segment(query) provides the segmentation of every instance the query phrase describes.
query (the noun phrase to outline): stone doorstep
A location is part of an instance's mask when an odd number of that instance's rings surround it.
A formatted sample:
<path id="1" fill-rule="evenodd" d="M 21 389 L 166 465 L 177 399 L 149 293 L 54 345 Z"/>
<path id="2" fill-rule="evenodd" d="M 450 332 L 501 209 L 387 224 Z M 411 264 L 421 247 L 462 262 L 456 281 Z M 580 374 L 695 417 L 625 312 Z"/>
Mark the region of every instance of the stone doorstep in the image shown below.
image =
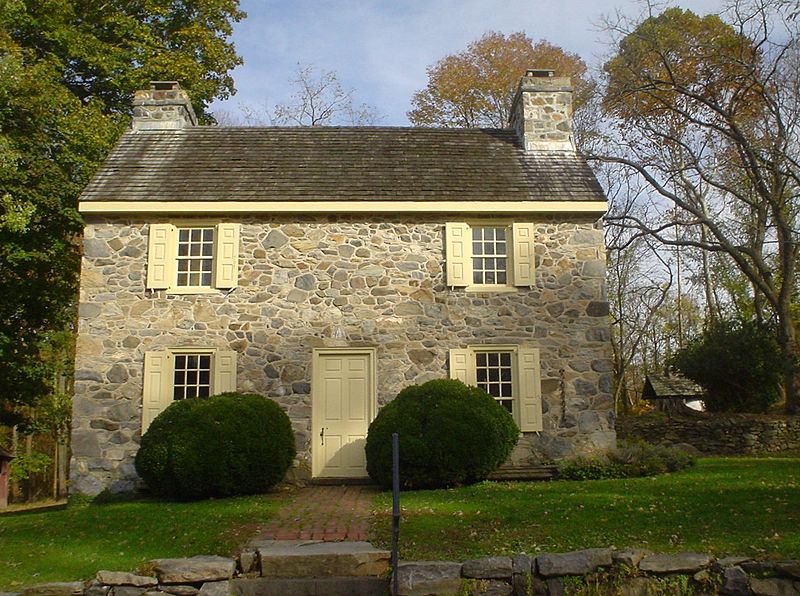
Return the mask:
<path id="1" fill-rule="evenodd" d="M 313 578 L 336 577 L 387 577 L 390 569 L 390 552 L 376 548 L 369 543 L 355 541 L 337 542 L 292 540 L 261 540 L 250 545 L 258 551 L 261 564 L 261 576 L 267 578 Z"/>

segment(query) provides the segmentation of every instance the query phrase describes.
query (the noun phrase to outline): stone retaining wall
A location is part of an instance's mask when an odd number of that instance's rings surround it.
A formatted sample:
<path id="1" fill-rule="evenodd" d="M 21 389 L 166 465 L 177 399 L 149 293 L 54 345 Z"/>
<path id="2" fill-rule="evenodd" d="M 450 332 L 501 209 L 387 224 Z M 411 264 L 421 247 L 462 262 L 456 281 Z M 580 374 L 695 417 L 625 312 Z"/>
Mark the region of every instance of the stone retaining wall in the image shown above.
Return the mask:
<path id="1" fill-rule="evenodd" d="M 707 414 L 703 416 L 673 416 L 669 418 L 662 415 L 654 415 L 619 417 L 616 425 L 618 436 L 621 440 L 641 440 L 655 444 L 690 444 L 706 455 L 746 455 L 773 454 L 800 451 L 800 417 L 735 414 Z"/>
<path id="2" fill-rule="evenodd" d="M 482 558 L 463 562 L 401 562 L 398 569 L 399 595 L 487 594 L 517 596 L 529 595 L 596 594 L 644 595 L 649 594 L 723 594 L 735 596 L 800 594 L 800 561 L 755 561 L 746 557 L 727 557 L 719 559 L 700 553 L 657 554 L 642 550 L 616 550 L 608 548 L 597 548 L 567 553 L 546 553 L 533 557 L 522 554 Z M 217 556 L 202 556 L 185 559 L 163 559 L 149 562 L 150 575 L 100 571 L 92 582 L 73 582 L 42 584 L 22 590 L 21 596 L 236 596 L 266 593 L 271 589 L 264 581 L 258 552 L 244 552 L 236 560 Z"/>
<path id="3" fill-rule="evenodd" d="M 593 594 L 643 595 L 652 594 L 719 594 L 747 596 L 752 595 L 800 594 L 800 561 L 757 562 L 744 557 L 728 557 L 717 560 L 710 555 L 697 553 L 657 554 L 642 550 L 619 551 L 605 547 L 559 554 L 547 553 L 532 557 L 522 554 L 511 557 L 490 557 L 464 562 L 406 562 L 399 565 L 400 595 L 440 594 L 485 594 L 517 596 L 532 595 Z"/>

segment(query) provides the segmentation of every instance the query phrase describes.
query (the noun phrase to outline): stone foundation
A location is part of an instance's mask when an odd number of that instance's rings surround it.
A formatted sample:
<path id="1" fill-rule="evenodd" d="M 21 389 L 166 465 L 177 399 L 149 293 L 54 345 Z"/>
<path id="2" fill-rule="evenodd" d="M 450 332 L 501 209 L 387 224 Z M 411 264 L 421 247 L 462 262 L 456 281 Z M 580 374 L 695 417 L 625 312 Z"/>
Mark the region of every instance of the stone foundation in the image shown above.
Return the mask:
<path id="1" fill-rule="evenodd" d="M 313 347 L 377 347 L 377 406 L 387 403 L 405 386 L 448 376 L 448 350 L 478 344 L 529 345 L 540 349 L 544 432 L 523 435 L 511 461 L 528 465 L 614 446 L 615 440 L 603 235 L 597 223 L 581 216 L 541 216 L 537 222 L 536 286 L 500 293 L 470 293 L 445 286 L 444 225 L 448 216 L 391 217 L 278 215 L 242 219 L 238 288 L 184 296 L 145 289 L 148 223 L 169 221 L 87 217 L 81 282 L 72 439 L 71 492 L 95 494 L 105 489 L 115 492 L 133 489 L 137 482 L 133 461 L 140 440 L 143 361 L 145 351 L 190 346 L 235 350 L 238 354 L 237 389 L 266 395 L 283 406 L 291 418 L 297 438 L 298 456 L 291 477 L 301 479 L 310 475 L 311 364 Z"/>

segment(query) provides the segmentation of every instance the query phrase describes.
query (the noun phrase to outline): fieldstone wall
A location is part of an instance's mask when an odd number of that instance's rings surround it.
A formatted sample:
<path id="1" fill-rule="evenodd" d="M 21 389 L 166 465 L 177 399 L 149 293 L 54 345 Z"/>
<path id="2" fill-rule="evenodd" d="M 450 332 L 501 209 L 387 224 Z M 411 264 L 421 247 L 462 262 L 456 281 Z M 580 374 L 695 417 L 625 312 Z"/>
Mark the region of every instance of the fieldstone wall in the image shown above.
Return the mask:
<path id="1" fill-rule="evenodd" d="M 643 550 L 618 550 L 607 548 L 595 548 L 565 553 L 544 553 L 534 557 L 524 554 L 488 557 L 466 561 L 401 561 L 397 567 L 398 596 L 478 594 L 514 596 L 561 596 L 565 594 L 611 594 L 629 596 L 656 594 L 719 594 L 731 596 L 768 596 L 800 594 L 800 561 L 757 561 L 747 557 L 726 557 L 718 559 L 703 553 L 653 553 Z M 349 560 L 340 562 L 330 556 L 326 566 L 338 572 L 333 576 L 319 575 L 320 563 L 309 558 L 307 569 L 299 562 L 296 575 L 274 574 L 264 567 L 260 551 L 244 551 L 235 559 L 216 556 L 200 556 L 184 559 L 158 559 L 146 565 L 152 574 L 140 575 L 125 572 L 101 571 L 89 582 L 60 582 L 32 586 L 10 596 L 243 596 L 259 594 L 386 594 L 389 582 L 385 576 L 389 553 L 383 550 L 383 566 L 372 563 L 368 570 Z"/>
<path id="2" fill-rule="evenodd" d="M 523 554 L 489 557 L 463 562 L 425 561 L 421 562 L 401 562 L 397 571 L 399 582 L 398 596 L 427 595 L 484 594 L 514 596 L 561 596 L 565 594 L 611 594 L 627 596 L 640 596 L 654 594 L 721 594 L 731 596 L 764 596 L 800 594 L 800 561 L 755 561 L 747 557 L 726 557 L 718 559 L 703 553 L 653 553 L 642 549 L 618 550 L 610 548 L 593 548 L 569 553 L 544 553 L 534 557 Z"/>
<path id="3" fill-rule="evenodd" d="M 296 477 L 308 477 L 310 467 L 312 348 L 377 346 L 378 406 L 388 403 L 403 387 L 448 375 L 448 350 L 474 344 L 527 344 L 541 349 L 544 432 L 524 435 L 511 460 L 525 466 L 612 446 L 615 441 L 603 236 L 598 223 L 579 217 L 551 216 L 537 218 L 537 286 L 504 293 L 470 293 L 445 286 L 444 216 L 391 217 L 341 216 L 278 216 L 241 218 L 239 288 L 196 295 L 174 295 L 145 289 L 148 224 L 169 221 L 89 217 L 85 229 L 76 362 L 72 446 L 71 491 L 92 494 L 133 489 L 137 479 L 132 462 L 140 440 L 143 359 L 145 351 L 189 346 L 231 349 L 238 352 L 238 389 L 264 394 L 281 404 L 292 419 L 297 438 Z"/>
<path id="4" fill-rule="evenodd" d="M 749 455 L 776 454 L 784 452 L 800 452 L 800 417 L 716 413 L 703 415 L 665 417 L 664 415 L 627 416 L 617 419 L 617 431 L 620 439 L 644 441 L 657 444 L 690 444 L 701 452 L 708 455 Z"/>

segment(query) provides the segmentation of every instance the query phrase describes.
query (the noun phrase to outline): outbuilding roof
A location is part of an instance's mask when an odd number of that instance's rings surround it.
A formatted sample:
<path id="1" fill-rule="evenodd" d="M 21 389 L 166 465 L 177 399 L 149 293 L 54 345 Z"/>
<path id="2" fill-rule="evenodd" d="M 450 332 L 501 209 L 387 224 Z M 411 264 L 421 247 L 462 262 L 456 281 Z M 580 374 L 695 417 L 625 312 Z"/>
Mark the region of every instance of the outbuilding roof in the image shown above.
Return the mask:
<path id="1" fill-rule="evenodd" d="M 646 378 L 642 396 L 646 399 L 661 399 L 670 398 L 693 399 L 702 399 L 705 395 L 705 391 L 701 386 L 681 375 L 674 373 L 667 375 L 648 375 Z"/>
<path id="2" fill-rule="evenodd" d="M 383 200 L 450 201 L 606 201 L 603 191 L 588 164 L 573 152 L 524 152 L 513 130 L 351 127 L 245 128 L 191 127 L 179 130 L 145 130 L 125 132 L 82 195 L 81 202 L 104 201 L 358 201 Z"/>

